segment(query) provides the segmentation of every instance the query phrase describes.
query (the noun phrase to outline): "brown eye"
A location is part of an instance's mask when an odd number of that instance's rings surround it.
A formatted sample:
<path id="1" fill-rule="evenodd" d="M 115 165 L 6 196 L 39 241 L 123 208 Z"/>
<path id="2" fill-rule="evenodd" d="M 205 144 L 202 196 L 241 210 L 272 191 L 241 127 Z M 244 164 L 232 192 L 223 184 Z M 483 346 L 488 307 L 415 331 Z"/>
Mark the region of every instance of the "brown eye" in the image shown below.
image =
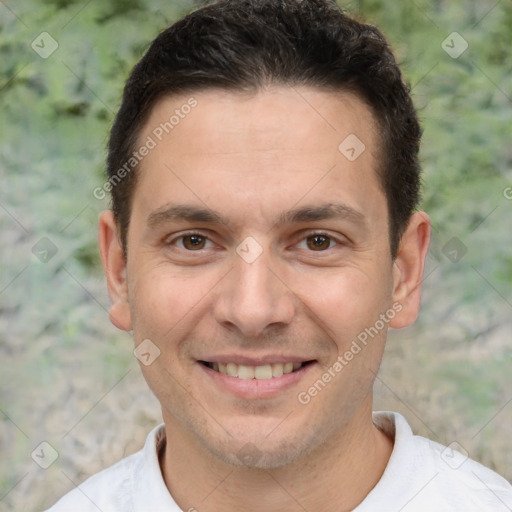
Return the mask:
<path id="1" fill-rule="evenodd" d="M 314 251 L 321 251 L 325 250 L 329 248 L 331 243 L 331 239 L 324 235 L 318 234 L 307 237 L 307 247 Z"/>
<path id="2" fill-rule="evenodd" d="M 203 249 L 207 241 L 206 237 L 199 235 L 194 234 L 190 235 L 186 235 L 182 237 L 182 243 L 184 248 L 191 251 Z"/>

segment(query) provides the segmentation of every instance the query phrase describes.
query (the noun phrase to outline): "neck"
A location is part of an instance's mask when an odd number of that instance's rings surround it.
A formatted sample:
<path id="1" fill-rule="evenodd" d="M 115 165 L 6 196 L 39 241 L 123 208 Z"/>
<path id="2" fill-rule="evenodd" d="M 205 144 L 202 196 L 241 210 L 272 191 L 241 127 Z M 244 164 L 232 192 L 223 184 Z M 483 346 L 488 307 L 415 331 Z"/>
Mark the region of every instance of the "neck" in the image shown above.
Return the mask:
<path id="1" fill-rule="evenodd" d="M 242 510 L 253 512 L 264 510 L 271 512 L 285 510 L 291 511 L 320 510 L 327 512 L 349 511 L 360 504 L 381 478 L 391 454 L 393 442 L 372 424 L 371 399 L 369 405 L 343 428 L 333 434 L 329 441 L 313 452 L 290 465 L 271 470 L 255 469 L 229 465 L 215 457 L 178 423 L 172 418 L 165 418 L 167 443 L 161 463 L 164 479 L 171 494 L 182 510 L 198 510 L 205 512 L 222 510 L 228 512 Z"/>

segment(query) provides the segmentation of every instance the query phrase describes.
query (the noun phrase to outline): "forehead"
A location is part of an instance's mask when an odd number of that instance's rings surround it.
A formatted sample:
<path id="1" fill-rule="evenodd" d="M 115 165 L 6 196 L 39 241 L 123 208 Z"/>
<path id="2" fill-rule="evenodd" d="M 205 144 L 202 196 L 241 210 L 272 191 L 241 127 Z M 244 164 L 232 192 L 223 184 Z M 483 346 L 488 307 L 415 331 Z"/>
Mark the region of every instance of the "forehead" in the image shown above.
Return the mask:
<path id="1" fill-rule="evenodd" d="M 142 137 L 151 133 L 159 142 L 170 143 L 176 141 L 180 154 L 189 150 L 212 151 L 237 149 L 241 136 L 249 137 L 246 149 L 257 151 L 271 148 L 296 151 L 300 149 L 296 144 L 299 139 L 302 146 L 306 141 L 305 149 L 313 145 L 319 149 L 337 147 L 336 143 L 351 133 L 365 139 L 372 146 L 377 125 L 368 106 L 355 94 L 342 91 L 332 92 L 310 87 L 274 86 L 255 92 L 233 91 L 214 89 L 182 95 L 164 97 L 155 104 L 142 131 Z M 179 144 L 184 138 L 188 138 L 193 129 L 194 137 L 186 146 Z M 295 123 L 298 117 L 302 118 L 302 123 Z"/>
<path id="2" fill-rule="evenodd" d="M 134 211 L 138 206 L 145 214 L 170 202 L 182 201 L 228 210 L 244 207 L 244 215 L 261 216 L 282 213 L 283 207 L 296 205 L 303 199 L 309 205 L 320 199 L 322 203 L 343 201 L 358 211 L 375 205 L 375 196 L 383 197 L 376 170 L 378 160 L 376 124 L 368 107 L 354 94 L 322 91 L 317 89 L 282 86 L 249 94 L 219 90 L 212 90 L 164 98 L 156 104 L 139 137 L 139 145 L 153 146 L 139 165 L 140 178 L 134 196 Z"/>

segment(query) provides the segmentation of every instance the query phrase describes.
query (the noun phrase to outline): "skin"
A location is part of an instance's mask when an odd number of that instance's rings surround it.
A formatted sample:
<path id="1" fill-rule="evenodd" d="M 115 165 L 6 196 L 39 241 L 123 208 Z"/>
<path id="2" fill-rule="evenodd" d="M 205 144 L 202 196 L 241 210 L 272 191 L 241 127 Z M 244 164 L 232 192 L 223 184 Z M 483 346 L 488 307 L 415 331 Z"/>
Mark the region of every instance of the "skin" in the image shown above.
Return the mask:
<path id="1" fill-rule="evenodd" d="M 430 237 L 430 221 L 423 211 L 413 214 L 394 261 L 390 252 L 386 199 L 376 174 L 379 158 L 375 122 L 368 107 L 353 94 L 281 86 L 250 94 L 213 90 L 192 94 L 199 104 L 142 161 L 128 230 L 127 259 L 123 255 L 116 224 L 110 211 L 101 214 L 99 230 L 100 247 L 112 304 L 109 318 L 118 328 L 133 332 L 136 345 L 149 338 L 162 353 L 150 366 L 141 365 L 145 378 L 161 404 L 168 442 L 160 461 L 165 482 L 180 508 L 207 511 L 350 510 L 359 504 L 381 478 L 392 450 L 392 442 L 372 424 L 372 386 L 382 358 L 388 326 L 399 328 L 413 324 L 418 312 L 423 268 Z M 266 356 L 312 361 L 293 384 L 277 393 L 266 395 L 250 380 L 252 396 L 240 396 L 223 387 L 200 362 L 234 356 L 258 360 Z M 298 393 L 308 390 L 350 346 L 358 334 L 374 324 L 395 303 L 402 309 L 306 406 L 297 400 Z M 140 135 L 141 142 L 189 98 L 176 95 L 158 102 Z M 306 206 L 312 208 L 339 203 L 345 206 L 340 216 L 280 223 L 279 219 L 287 212 Z M 223 222 L 183 219 L 164 212 L 175 205 L 187 205 L 219 213 Z M 337 148 L 349 134 L 355 134 L 367 147 L 355 161 L 349 161 Z M 250 264 L 235 249 L 248 237 L 254 237 L 263 252 Z M 181 238 L 191 230 L 206 238 Z M 313 238 L 318 231 L 328 238 Z"/>

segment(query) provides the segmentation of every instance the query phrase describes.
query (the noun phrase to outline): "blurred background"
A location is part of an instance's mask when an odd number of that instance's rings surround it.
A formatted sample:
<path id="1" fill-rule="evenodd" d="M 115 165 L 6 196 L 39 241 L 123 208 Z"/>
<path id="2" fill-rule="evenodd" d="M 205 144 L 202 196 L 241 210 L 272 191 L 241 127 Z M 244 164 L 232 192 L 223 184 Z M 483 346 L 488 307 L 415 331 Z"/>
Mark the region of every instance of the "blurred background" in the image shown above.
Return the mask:
<path id="1" fill-rule="evenodd" d="M 0 9 L 0 510 L 40 511 L 90 475 L 141 448 L 147 432 L 161 421 L 159 406 L 142 379 L 129 335 L 116 330 L 108 321 L 109 302 L 99 260 L 96 238 L 98 213 L 108 206 L 108 199 L 97 200 L 92 191 L 103 185 L 106 140 L 127 74 L 158 32 L 196 5 L 189 1 L 139 0 L 71 1 L 1 0 Z M 376 384 L 376 408 L 403 412 L 417 433 L 458 448 L 512 481 L 512 153 L 511 134 L 512 60 L 512 5 L 509 1 L 483 0 L 438 1 L 416 0 L 388 1 L 366 0 L 342 4 L 348 11 L 380 27 L 387 34 L 410 85 L 423 125 L 424 208 L 430 215 L 435 228 L 425 276 L 422 313 L 414 327 L 390 333 L 387 351 Z"/>

